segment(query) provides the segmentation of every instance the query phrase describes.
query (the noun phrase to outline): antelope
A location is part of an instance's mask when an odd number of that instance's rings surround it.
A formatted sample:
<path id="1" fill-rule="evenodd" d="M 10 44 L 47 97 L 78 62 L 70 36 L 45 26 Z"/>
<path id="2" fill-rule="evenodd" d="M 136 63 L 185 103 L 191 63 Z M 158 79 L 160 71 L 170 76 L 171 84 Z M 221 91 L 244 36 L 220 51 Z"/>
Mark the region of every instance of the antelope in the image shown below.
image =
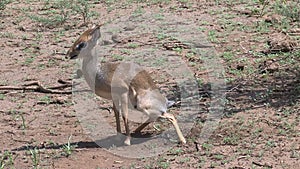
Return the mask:
<path id="1" fill-rule="evenodd" d="M 124 145 L 131 145 L 131 141 L 128 116 L 129 108 L 132 107 L 146 115 L 149 118 L 137 128 L 134 132 L 139 133 L 149 124 L 159 118 L 163 118 L 169 120 L 174 126 L 180 141 L 184 144 L 186 141 L 173 114 L 167 113 L 167 108 L 172 102 L 167 100 L 167 98 L 161 94 L 158 88 L 151 77 L 148 72 L 143 69 L 137 64 L 129 62 L 117 62 L 97 63 L 97 55 L 96 57 L 97 50 L 95 46 L 98 44 L 98 40 L 101 36 L 100 29 L 100 25 L 98 25 L 85 31 L 74 43 L 69 49 L 66 55 L 66 58 L 71 59 L 82 58 L 82 74 L 86 82 L 96 95 L 109 100 L 113 100 L 113 109 L 115 117 L 117 134 L 121 133 L 120 120 L 120 113 L 122 115 L 126 131 Z"/>

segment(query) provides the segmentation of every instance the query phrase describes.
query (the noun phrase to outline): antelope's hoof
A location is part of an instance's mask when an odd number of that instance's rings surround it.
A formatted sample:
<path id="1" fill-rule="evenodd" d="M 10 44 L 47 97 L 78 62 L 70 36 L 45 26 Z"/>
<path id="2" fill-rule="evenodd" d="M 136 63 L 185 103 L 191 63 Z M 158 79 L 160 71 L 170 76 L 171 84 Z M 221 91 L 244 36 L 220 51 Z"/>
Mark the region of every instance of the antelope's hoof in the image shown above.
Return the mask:
<path id="1" fill-rule="evenodd" d="M 184 139 L 182 139 L 181 142 L 182 144 L 186 144 L 186 140 Z"/>
<path id="2" fill-rule="evenodd" d="M 124 142 L 124 144 L 128 146 L 131 145 L 130 138 L 126 138 Z"/>

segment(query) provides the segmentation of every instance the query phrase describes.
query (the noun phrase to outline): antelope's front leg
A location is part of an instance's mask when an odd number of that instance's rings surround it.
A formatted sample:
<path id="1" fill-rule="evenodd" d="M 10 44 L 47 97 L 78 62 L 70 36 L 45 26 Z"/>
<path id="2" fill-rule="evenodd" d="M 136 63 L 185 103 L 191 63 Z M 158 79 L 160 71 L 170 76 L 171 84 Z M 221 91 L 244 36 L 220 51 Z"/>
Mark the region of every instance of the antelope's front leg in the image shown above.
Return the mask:
<path id="1" fill-rule="evenodd" d="M 124 122 L 126 134 L 126 138 L 124 142 L 125 145 L 131 145 L 130 140 L 131 139 L 130 136 L 130 132 L 128 118 L 128 93 L 126 92 L 121 95 L 121 111 Z"/>
<path id="2" fill-rule="evenodd" d="M 120 107 L 119 103 L 113 103 L 113 110 L 115 115 L 116 123 L 117 134 L 121 134 L 120 120 L 120 116 L 119 111 L 120 111 Z"/>

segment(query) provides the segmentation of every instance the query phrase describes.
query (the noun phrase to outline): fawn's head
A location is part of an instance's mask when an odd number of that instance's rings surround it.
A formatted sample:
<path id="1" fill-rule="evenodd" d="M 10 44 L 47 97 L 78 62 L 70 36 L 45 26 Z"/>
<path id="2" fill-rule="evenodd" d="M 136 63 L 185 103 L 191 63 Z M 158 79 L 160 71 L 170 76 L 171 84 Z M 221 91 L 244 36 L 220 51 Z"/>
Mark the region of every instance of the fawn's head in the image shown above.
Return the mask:
<path id="1" fill-rule="evenodd" d="M 73 59 L 75 59 L 79 57 L 79 56 L 83 56 L 88 53 L 85 52 L 90 52 L 97 44 L 97 40 L 101 37 L 100 30 L 100 25 L 96 26 L 94 26 L 94 27 L 85 31 L 74 43 L 68 51 L 66 55 L 66 58 Z"/>
<path id="2" fill-rule="evenodd" d="M 157 117 L 163 114 L 168 110 L 166 109 L 170 107 L 175 103 L 172 101 L 168 101 L 168 99 L 160 93 L 158 89 L 152 90 L 148 89 L 141 92 L 140 93 L 137 97 L 137 108 L 142 111 L 151 116 L 155 117 L 155 116 Z"/>

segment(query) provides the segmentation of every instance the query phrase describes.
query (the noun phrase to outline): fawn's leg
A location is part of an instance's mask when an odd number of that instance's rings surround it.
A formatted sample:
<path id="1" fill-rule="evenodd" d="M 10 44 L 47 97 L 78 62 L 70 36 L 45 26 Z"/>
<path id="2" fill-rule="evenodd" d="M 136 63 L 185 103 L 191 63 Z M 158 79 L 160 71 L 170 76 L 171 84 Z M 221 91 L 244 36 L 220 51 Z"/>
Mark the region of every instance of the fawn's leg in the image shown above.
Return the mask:
<path id="1" fill-rule="evenodd" d="M 120 134 L 121 133 L 120 120 L 120 116 L 119 109 L 120 111 L 120 106 L 118 105 L 119 103 L 113 103 L 113 110 L 115 115 L 116 123 L 117 134 Z M 115 105 L 117 104 L 118 106 Z"/>
<path id="2" fill-rule="evenodd" d="M 174 126 L 178 136 L 181 142 L 185 144 L 186 142 L 186 141 L 178 125 L 177 121 L 174 116 L 173 114 L 165 113 L 159 117 L 164 118 L 165 118 L 169 120 L 173 125 Z"/>
<path id="3" fill-rule="evenodd" d="M 123 117 L 126 133 L 126 138 L 124 142 L 125 145 L 131 145 L 130 140 L 130 132 L 128 120 L 128 93 L 126 92 L 121 95 L 121 112 Z"/>
<path id="4" fill-rule="evenodd" d="M 142 130 L 148 125 L 152 122 L 151 119 L 152 118 L 148 118 L 145 122 L 138 127 L 134 132 L 136 133 L 140 133 L 141 131 Z"/>

